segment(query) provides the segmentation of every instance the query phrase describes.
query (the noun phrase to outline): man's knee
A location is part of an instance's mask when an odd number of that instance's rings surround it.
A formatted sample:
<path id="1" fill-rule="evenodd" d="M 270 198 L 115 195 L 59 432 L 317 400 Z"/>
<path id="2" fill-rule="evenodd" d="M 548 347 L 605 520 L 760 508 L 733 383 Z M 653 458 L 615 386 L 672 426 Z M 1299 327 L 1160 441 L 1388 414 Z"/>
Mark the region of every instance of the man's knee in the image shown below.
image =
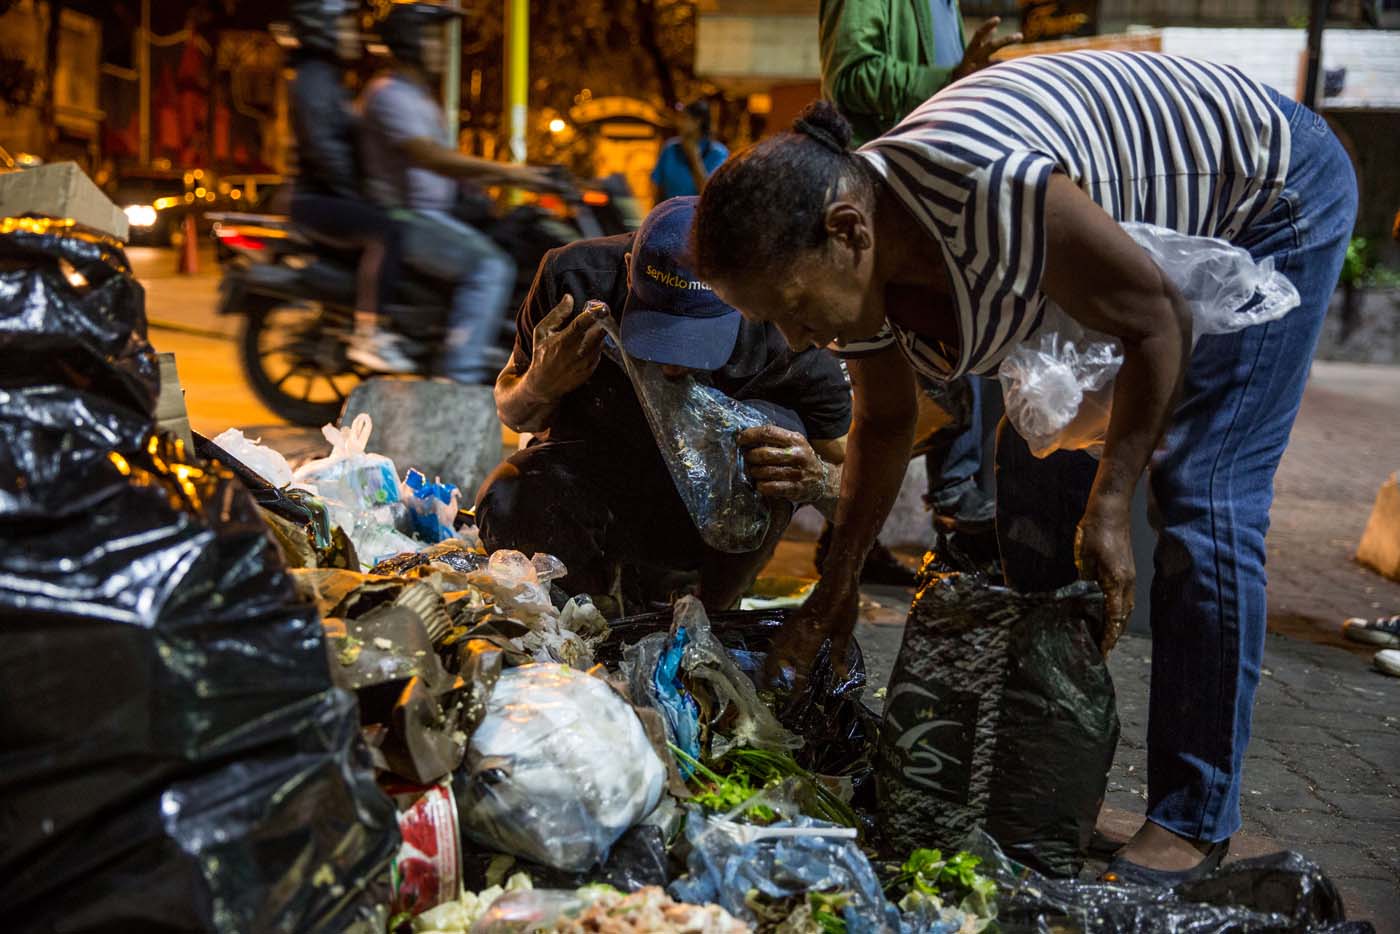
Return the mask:
<path id="1" fill-rule="evenodd" d="M 530 481 L 522 479 L 521 471 L 510 459 L 498 466 L 486 479 L 478 491 L 475 503 L 476 524 L 483 541 L 489 551 L 497 550 L 503 537 L 508 537 L 512 528 L 518 527 L 522 518 L 522 505 L 527 508 L 531 500 L 528 489 Z"/>

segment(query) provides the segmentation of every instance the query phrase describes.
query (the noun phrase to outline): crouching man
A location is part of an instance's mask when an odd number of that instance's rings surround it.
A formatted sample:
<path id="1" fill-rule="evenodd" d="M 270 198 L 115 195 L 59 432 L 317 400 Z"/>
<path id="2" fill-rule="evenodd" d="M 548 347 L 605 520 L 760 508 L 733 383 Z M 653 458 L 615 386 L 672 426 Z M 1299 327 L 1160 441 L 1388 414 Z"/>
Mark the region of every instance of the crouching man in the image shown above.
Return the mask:
<path id="1" fill-rule="evenodd" d="M 829 512 L 839 492 L 843 442 L 851 421 L 851 395 L 838 361 L 824 350 L 791 351 L 775 326 L 746 321 L 690 273 L 685 260 L 696 198 L 674 198 L 656 206 L 637 233 L 577 242 L 547 253 L 519 315 L 513 357 L 496 381 L 495 396 L 501 421 L 516 431 L 534 433 L 532 443 L 502 464 L 484 483 L 477 500 L 477 523 L 486 548 L 552 553 L 570 569 L 561 586 L 570 593 L 624 594 L 628 601 L 663 601 L 679 589 L 693 589 L 710 610 L 732 607 L 768 561 L 797 504 L 812 503 Z M 771 418 L 770 425 L 741 433 L 748 477 L 769 502 L 774 521 L 766 539 L 754 553 L 728 554 L 706 547 L 674 485 L 625 370 L 605 353 L 602 322 L 582 308 L 591 299 L 603 300 L 619 319 L 622 346 L 632 357 L 657 363 L 668 378 L 694 377 Z"/>

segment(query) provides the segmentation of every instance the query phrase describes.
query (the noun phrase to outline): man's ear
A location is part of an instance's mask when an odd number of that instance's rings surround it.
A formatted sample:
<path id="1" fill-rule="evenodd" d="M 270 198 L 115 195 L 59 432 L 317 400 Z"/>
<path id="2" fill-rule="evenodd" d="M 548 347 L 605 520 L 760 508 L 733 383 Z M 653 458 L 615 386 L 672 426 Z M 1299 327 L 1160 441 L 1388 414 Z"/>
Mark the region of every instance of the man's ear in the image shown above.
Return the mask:
<path id="1" fill-rule="evenodd" d="M 869 220 L 863 208 L 852 201 L 838 199 L 826 207 L 824 215 L 824 224 L 828 236 L 855 252 L 859 252 L 869 249 L 873 244 L 873 237 Z"/>

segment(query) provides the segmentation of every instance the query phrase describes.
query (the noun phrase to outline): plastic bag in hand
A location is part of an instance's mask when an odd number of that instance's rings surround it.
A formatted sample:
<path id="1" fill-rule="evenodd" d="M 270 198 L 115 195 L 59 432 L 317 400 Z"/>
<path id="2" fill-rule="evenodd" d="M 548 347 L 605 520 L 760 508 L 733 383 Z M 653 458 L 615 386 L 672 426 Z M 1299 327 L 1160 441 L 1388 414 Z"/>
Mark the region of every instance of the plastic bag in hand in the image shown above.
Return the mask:
<path id="1" fill-rule="evenodd" d="M 622 350 L 617 322 L 611 316 L 600 319 L 611 340 L 605 351 L 625 369 L 677 490 L 705 544 L 719 551 L 738 554 L 755 551 L 765 539 L 771 519 L 768 507 L 747 477 L 738 435 L 745 430 L 770 424 L 772 420 L 755 408 L 728 397 L 712 387 L 702 385 L 689 375 L 674 380 L 664 375 L 657 364 L 633 359 Z"/>
<path id="2" fill-rule="evenodd" d="M 486 715 L 471 737 L 465 768 L 453 780 L 465 832 L 478 843 L 560 869 L 582 871 L 600 862 L 620 836 L 654 809 L 662 794 L 666 772 L 634 710 L 602 680 L 563 665 L 535 664 L 503 671 L 490 697 Z"/>
<path id="3" fill-rule="evenodd" d="M 1043 325 L 1002 360 L 998 376 L 1003 388 L 1008 419 L 1039 458 L 1059 450 L 1085 450 L 1098 457 L 1102 450 L 1111 411 L 1113 380 L 1124 359 L 1119 340 L 1081 326 L 1054 303 L 1047 303 Z M 1148 224 L 1124 223 L 1122 228 L 1147 252 L 1188 303 L 1192 313 L 1193 342 L 1203 335 L 1228 333 L 1278 319 L 1301 303 L 1296 287 L 1275 267 L 1271 258 L 1256 262 L 1245 249 L 1219 239 L 1191 236 Z"/>

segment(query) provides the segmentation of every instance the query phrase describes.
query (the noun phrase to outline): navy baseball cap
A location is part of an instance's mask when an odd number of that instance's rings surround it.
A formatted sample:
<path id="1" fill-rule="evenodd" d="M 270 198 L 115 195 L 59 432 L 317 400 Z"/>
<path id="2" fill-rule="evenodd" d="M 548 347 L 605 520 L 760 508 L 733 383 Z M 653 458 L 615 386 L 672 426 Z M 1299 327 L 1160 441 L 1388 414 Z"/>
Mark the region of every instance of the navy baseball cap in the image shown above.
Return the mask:
<path id="1" fill-rule="evenodd" d="M 628 355 L 647 361 L 705 371 L 716 371 L 727 363 L 735 346 L 741 322 L 740 313 L 717 297 L 708 285 L 695 276 L 684 262 L 698 198 L 689 196 L 669 199 L 656 206 L 645 219 L 635 237 L 631 255 L 631 283 L 620 321 L 622 344 Z"/>

